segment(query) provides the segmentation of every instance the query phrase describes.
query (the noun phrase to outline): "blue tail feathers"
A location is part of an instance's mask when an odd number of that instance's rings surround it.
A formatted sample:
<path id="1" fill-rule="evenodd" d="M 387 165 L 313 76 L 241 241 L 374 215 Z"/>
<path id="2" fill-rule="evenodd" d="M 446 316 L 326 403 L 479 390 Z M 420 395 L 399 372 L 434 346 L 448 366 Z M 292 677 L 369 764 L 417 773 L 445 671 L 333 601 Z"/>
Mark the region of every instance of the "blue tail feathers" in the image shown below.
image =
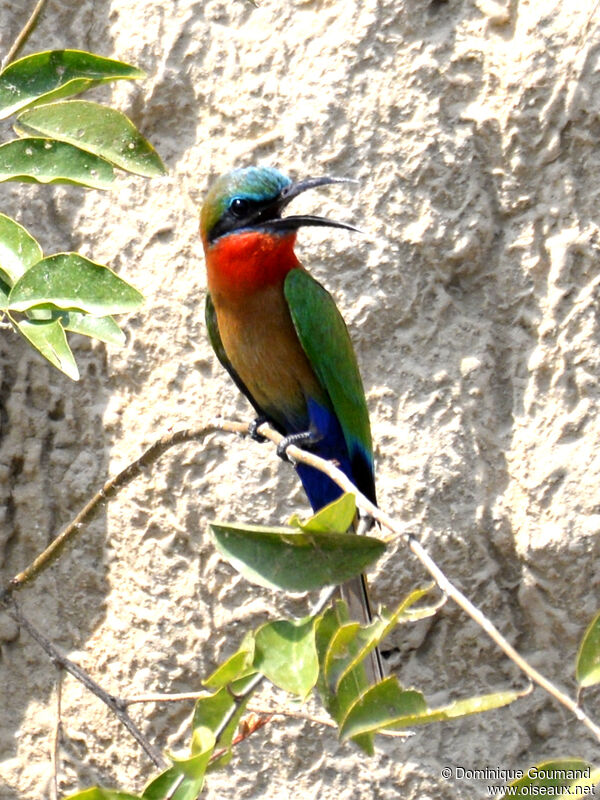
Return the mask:
<path id="1" fill-rule="evenodd" d="M 339 422 L 334 412 L 309 398 L 308 405 L 312 430 L 319 434 L 319 441 L 310 447 L 310 451 L 325 459 L 334 461 L 339 468 L 356 484 L 358 489 L 374 501 L 374 481 L 372 464 L 367 456 L 360 451 L 358 444 L 351 456 Z M 303 464 L 297 464 L 296 469 L 313 510 L 316 511 L 340 497 L 343 492 L 341 488 L 320 471 Z"/>

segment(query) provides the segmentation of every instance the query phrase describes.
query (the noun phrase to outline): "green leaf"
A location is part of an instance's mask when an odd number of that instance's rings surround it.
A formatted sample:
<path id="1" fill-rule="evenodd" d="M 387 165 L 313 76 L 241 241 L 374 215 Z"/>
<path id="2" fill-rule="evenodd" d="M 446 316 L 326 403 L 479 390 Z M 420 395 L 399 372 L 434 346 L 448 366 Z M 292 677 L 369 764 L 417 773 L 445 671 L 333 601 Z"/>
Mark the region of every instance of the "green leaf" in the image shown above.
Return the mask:
<path id="1" fill-rule="evenodd" d="M 142 295 L 108 268 L 90 261 L 77 253 L 63 253 L 44 258 L 28 270 L 17 282 L 13 288 L 9 297 L 10 308 L 17 311 L 24 311 L 37 306 L 52 307 L 83 312 L 102 317 L 111 314 L 130 311 L 139 307 L 143 301 Z"/>
<path id="2" fill-rule="evenodd" d="M 63 800 L 141 800 L 140 796 L 100 787 L 92 787 L 66 796 Z"/>
<path id="3" fill-rule="evenodd" d="M 64 331 L 59 320 L 40 321 L 26 320 L 14 322 L 20 332 L 42 356 L 73 380 L 79 380 L 79 372 L 73 355 L 68 344 Z"/>
<path id="4" fill-rule="evenodd" d="M 200 792 L 204 783 L 205 772 L 215 746 L 215 736 L 206 728 L 200 728 L 193 732 L 192 743 L 193 756 L 181 759 L 171 756 L 173 765 L 156 777 L 146 786 L 142 795 L 143 800 L 163 800 L 167 796 L 172 800 L 195 800 Z"/>
<path id="5" fill-rule="evenodd" d="M 353 705 L 340 725 L 340 737 L 344 739 L 363 733 L 369 732 L 373 733 L 386 728 L 401 729 L 410 726 L 448 720 L 498 708 L 510 704 L 530 690 L 501 692 L 459 700 L 442 707 L 429 709 L 421 692 L 414 690 L 403 690 L 394 676 L 390 676 L 367 690 Z"/>
<path id="6" fill-rule="evenodd" d="M 321 509 L 303 523 L 297 515 L 293 515 L 288 524 L 307 532 L 321 532 L 346 533 L 352 525 L 356 512 L 355 494 L 345 493 L 338 499 Z"/>
<path id="7" fill-rule="evenodd" d="M 294 592 L 307 591 L 341 583 L 362 572 L 364 568 L 379 558 L 387 548 L 383 542 L 375 538 L 338 533 L 299 532 L 289 528 L 276 528 L 213 522 L 210 526 L 218 550 L 246 579 L 263 586 Z"/>
<path id="8" fill-rule="evenodd" d="M 528 769 L 524 777 L 509 784 L 509 788 L 519 790 L 502 796 L 515 797 L 530 797 L 534 795 L 549 795 L 561 797 L 574 796 L 591 796 L 593 792 L 577 791 L 575 787 L 594 787 L 600 779 L 600 769 L 593 767 L 590 763 L 580 759 L 565 758 L 543 762 Z M 531 787 L 536 787 L 537 791 L 532 791 Z M 547 791 L 540 790 L 543 786 Z M 560 788 L 565 790 L 559 793 Z"/>
<path id="9" fill-rule="evenodd" d="M 175 768 L 184 775 L 184 779 L 172 796 L 172 800 L 196 800 L 197 796 L 201 790 L 204 783 L 204 776 L 215 746 L 215 738 L 213 733 L 206 728 L 199 728 L 193 731 L 191 750 L 193 755 L 186 759 L 173 758 Z"/>
<path id="10" fill-rule="evenodd" d="M 198 699 L 195 708 L 192 725 L 194 731 L 204 728 L 210 731 L 215 736 L 224 724 L 218 743 L 220 749 L 225 751 L 211 762 L 208 768 L 211 771 L 226 765 L 232 758 L 232 742 L 240 720 L 252 695 L 251 692 L 236 708 L 236 703 L 228 685 L 213 694 L 209 694 Z M 194 754 L 194 745 L 192 741 L 192 751 Z"/>
<path id="11" fill-rule="evenodd" d="M 170 789 L 182 780 L 181 773 L 173 766 L 168 768 L 152 779 L 146 786 L 142 794 L 143 800 L 164 800 L 168 795 Z"/>
<path id="12" fill-rule="evenodd" d="M 315 643 L 314 617 L 309 617 L 296 622 L 280 620 L 263 625 L 255 632 L 255 646 L 254 667 L 267 677 L 272 683 L 284 690 L 305 698 L 317 682 L 319 667 Z"/>
<path id="13" fill-rule="evenodd" d="M 583 770 L 584 774 L 580 777 L 575 779 L 568 787 L 570 789 L 569 796 L 591 796 L 591 787 L 596 787 L 600 782 L 600 767 L 593 767 L 589 765 Z"/>
<path id="14" fill-rule="evenodd" d="M 315 638 L 320 668 L 317 686 L 319 694 L 326 709 L 332 718 L 339 724 L 346 715 L 348 710 L 368 687 L 368 683 L 364 666 L 360 663 L 341 680 L 335 692 L 330 686 L 326 673 L 326 658 L 337 632 L 349 624 L 349 617 L 347 605 L 342 601 L 337 601 L 332 607 L 326 610 L 316 622 L 316 634 Z M 374 755 L 373 735 L 368 733 L 353 737 L 353 741 L 368 755 Z M 350 644 L 352 654 L 356 651 L 356 644 Z"/>
<path id="15" fill-rule="evenodd" d="M 0 312 L 7 310 L 8 306 L 8 298 L 10 291 L 10 287 L 0 277 Z M 0 318 L 2 316 L 0 313 Z"/>
<path id="16" fill-rule="evenodd" d="M 118 110 L 88 101 L 76 100 L 46 105 L 31 109 L 21 114 L 15 127 L 18 133 L 26 135 L 35 134 L 53 138 L 70 144 L 101 157 L 126 170 L 135 174 L 151 177 L 163 175 L 166 170 L 160 158 L 152 146 L 139 132 L 127 116 Z"/>
<path id="17" fill-rule="evenodd" d="M 111 316 L 95 317 L 89 315 L 71 311 L 60 315 L 62 325 L 65 330 L 87 336 L 111 344 L 122 346 L 125 342 L 126 338 L 123 332 Z"/>
<path id="18" fill-rule="evenodd" d="M 588 687 L 600 683 L 600 612 L 592 621 L 588 627 L 581 643 L 577 657 L 576 666 L 576 678 L 581 687 Z"/>
<path id="19" fill-rule="evenodd" d="M 390 676 L 377 684 L 368 688 L 364 694 L 358 698 L 347 714 L 340 726 L 340 738 L 344 739 L 359 734 L 368 732 L 372 733 L 400 720 L 409 719 L 413 720 L 420 715 L 427 712 L 427 706 L 423 693 L 413 690 L 402 690 L 395 676 Z"/>
<path id="20" fill-rule="evenodd" d="M 82 51 L 72 50 L 58 50 L 36 53 L 10 63 L 0 74 L 0 119 L 4 119 L 19 110 L 35 104 L 73 95 L 106 82 L 118 79 L 138 79 L 146 76 L 142 71 L 131 65 Z"/>
<path id="21" fill-rule="evenodd" d="M 114 182 L 115 175 L 113 166 L 107 161 L 70 144 L 42 138 L 27 138 L 11 141 L 0 146 L 0 182 L 19 180 L 24 182 L 49 183 L 66 183 L 86 186 L 91 188 L 106 189 Z"/>
<path id="22" fill-rule="evenodd" d="M 208 678 L 203 681 L 203 685 L 211 689 L 218 689 L 227 686 L 237 679 L 248 676 L 257 672 L 252 666 L 254 655 L 254 636 L 252 632 L 248 632 L 245 636 L 239 649 L 214 671 Z"/>
<path id="23" fill-rule="evenodd" d="M 225 686 L 215 693 L 208 693 L 200 698 L 196 701 L 192 723 L 193 730 L 203 727 L 215 734 L 227 716 L 235 706 L 235 700 Z M 192 754 L 196 754 L 192 748 Z"/>
<path id="24" fill-rule="evenodd" d="M 351 648 L 351 645 L 356 642 L 357 635 L 360 630 L 360 623 L 352 621 L 340 626 L 334 633 L 328 646 L 323 665 L 323 671 L 328 681 L 329 685 L 333 688 L 337 688 L 337 681 L 330 680 L 331 674 L 336 672 L 336 662 L 342 660 L 345 664 L 349 661 L 355 662 L 353 666 L 358 662 L 350 653 L 350 647 L 353 654 L 359 651 L 356 647 Z"/>
<path id="25" fill-rule="evenodd" d="M 0 213 L 0 277 L 11 287 L 23 273 L 42 258 L 43 254 L 40 246 L 36 240 L 29 234 L 27 230 L 14 220 L 5 215 Z"/>
<path id="26" fill-rule="evenodd" d="M 325 665 L 326 674 L 330 684 L 335 688 L 345 676 L 386 638 L 393 629 L 400 623 L 412 622 L 434 615 L 445 601 L 445 597 L 441 597 L 439 601 L 431 606 L 412 608 L 414 604 L 434 588 L 435 584 L 431 583 L 426 587 L 414 590 L 402 601 L 395 611 L 382 610 L 380 616 L 364 627 L 356 626 L 351 635 L 350 626 L 340 629 L 332 642 L 332 646 L 337 648 L 335 652 L 327 653 Z M 338 639 L 344 630 L 346 638 L 341 648 Z M 354 649 L 348 646 L 352 643 L 356 643 Z"/>
<path id="27" fill-rule="evenodd" d="M 207 768 L 207 773 L 221 768 L 229 763 L 232 758 L 232 743 L 240 722 L 240 720 L 246 709 L 247 705 L 255 692 L 250 690 L 250 686 L 256 675 L 256 670 L 251 673 L 235 681 L 226 688 L 237 697 L 245 695 L 243 700 L 239 704 L 235 712 L 220 734 L 218 743 L 220 751 L 225 750 L 218 756 L 212 758 Z"/>

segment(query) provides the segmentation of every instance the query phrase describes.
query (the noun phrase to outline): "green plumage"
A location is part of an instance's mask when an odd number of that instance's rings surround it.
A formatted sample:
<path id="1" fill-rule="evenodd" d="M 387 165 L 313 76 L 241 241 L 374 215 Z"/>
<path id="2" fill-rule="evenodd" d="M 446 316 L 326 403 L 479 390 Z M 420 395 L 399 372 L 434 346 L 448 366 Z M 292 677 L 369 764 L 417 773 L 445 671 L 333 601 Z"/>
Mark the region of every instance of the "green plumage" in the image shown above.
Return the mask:
<path id="1" fill-rule="evenodd" d="M 373 450 L 369 419 L 364 390 L 355 354 L 346 325 L 329 292 L 303 269 L 293 269 L 287 275 L 284 284 L 284 293 L 299 340 L 319 381 L 328 394 L 342 429 L 351 458 L 359 447 L 372 464 Z"/>

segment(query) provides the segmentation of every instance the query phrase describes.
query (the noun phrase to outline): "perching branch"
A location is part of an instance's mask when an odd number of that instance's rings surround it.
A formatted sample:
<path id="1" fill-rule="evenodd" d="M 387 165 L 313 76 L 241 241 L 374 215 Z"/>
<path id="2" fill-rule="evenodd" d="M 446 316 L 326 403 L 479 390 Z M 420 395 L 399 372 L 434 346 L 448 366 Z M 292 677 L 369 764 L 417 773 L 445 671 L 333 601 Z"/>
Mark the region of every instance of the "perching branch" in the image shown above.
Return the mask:
<path id="1" fill-rule="evenodd" d="M 523 658 L 485 615 L 451 582 L 428 554 L 407 526 L 395 521 L 390 515 L 372 504 L 334 464 L 291 444 L 287 451 L 290 460 L 311 466 L 325 474 L 346 492 L 354 493 L 357 507 L 365 511 L 382 525 L 396 535 L 404 538 L 413 553 L 435 580 L 442 591 L 456 602 L 484 631 L 522 672 L 568 710 L 600 741 L 600 728 L 569 696 L 562 692 Z M 74 537 L 85 522 L 92 518 L 102 504 L 152 464 L 171 447 L 184 442 L 204 440 L 208 435 L 225 432 L 249 435 L 249 424 L 216 418 L 204 428 L 184 430 L 163 436 L 138 459 L 113 478 L 109 480 L 47 549 L 25 570 L 13 578 L 0 599 L 5 601 L 10 593 L 35 579 Z M 265 423 L 258 428 L 258 432 L 276 445 L 282 440 L 282 436 Z"/>
<path id="2" fill-rule="evenodd" d="M 561 691 L 522 657 L 481 610 L 476 607 L 446 576 L 410 531 L 385 512 L 377 507 L 355 487 L 348 477 L 331 462 L 291 445 L 286 452 L 290 459 L 313 467 L 324 473 L 342 489 L 355 495 L 357 507 L 365 511 L 382 525 L 395 534 L 405 538 L 410 549 L 425 568 L 432 576 L 441 590 L 466 612 L 503 651 L 531 681 L 539 686 L 573 714 L 600 742 L 600 727 L 577 704 L 572 698 Z M 276 445 L 284 438 L 265 423 L 256 431 Z M 214 425 L 233 432 L 239 432 L 239 423 L 223 420 L 213 420 Z"/>
<path id="3" fill-rule="evenodd" d="M 133 722 L 125 709 L 124 705 L 119 699 L 108 693 L 93 680 L 86 671 L 65 656 L 25 617 L 15 599 L 7 611 L 21 627 L 25 629 L 49 656 L 54 663 L 68 672 L 109 707 L 158 768 L 165 768 L 166 764 L 160 752 L 155 749 Z"/>
<path id="4" fill-rule="evenodd" d="M 89 523 L 101 508 L 124 487 L 137 477 L 173 446 L 186 442 L 200 440 L 213 433 L 220 432 L 220 428 L 213 425 L 209 425 L 199 429 L 187 429 L 164 435 L 146 450 L 143 454 L 114 477 L 108 480 L 76 516 L 56 537 L 46 549 L 27 567 L 21 572 L 13 577 L 0 595 L 0 606 L 10 594 L 33 580 L 53 562 L 82 529 L 84 524 Z"/>

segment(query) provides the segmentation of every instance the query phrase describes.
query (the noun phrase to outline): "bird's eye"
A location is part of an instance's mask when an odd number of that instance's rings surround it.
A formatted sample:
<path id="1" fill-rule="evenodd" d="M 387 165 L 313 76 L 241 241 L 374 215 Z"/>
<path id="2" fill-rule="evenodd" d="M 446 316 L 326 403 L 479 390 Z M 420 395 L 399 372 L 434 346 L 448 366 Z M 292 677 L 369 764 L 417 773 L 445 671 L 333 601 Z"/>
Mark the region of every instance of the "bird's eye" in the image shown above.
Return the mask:
<path id="1" fill-rule="evenodd" d="M 242 218 L 249 214 L 250 208 L 250 203 L 246 198 L 236 197 L 231 200 L 229 207 L 230 212 L 237 218 Z"/>

